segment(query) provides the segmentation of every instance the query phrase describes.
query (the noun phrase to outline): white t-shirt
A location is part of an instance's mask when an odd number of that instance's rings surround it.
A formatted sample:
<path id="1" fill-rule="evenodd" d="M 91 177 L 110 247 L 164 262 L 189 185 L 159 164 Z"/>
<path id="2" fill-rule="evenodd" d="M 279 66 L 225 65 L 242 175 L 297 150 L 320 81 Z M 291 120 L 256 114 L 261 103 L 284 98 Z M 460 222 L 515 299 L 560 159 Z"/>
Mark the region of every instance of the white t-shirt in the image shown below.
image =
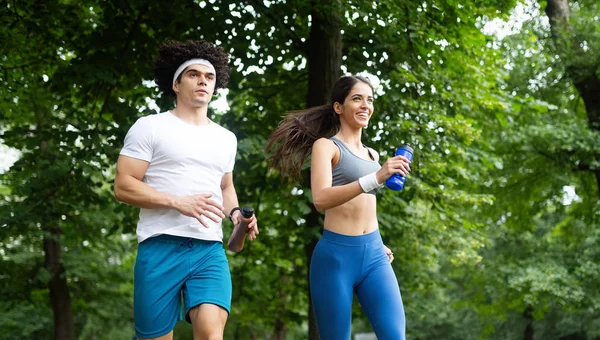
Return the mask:
<path id="1" fill-rule="evenodd" d="M 120 154 L 149 162 L 149 166 L 143 179 L 146 184 L 158 191 L 182 196 L 208 193 L 214 195 L 210 198 L 222 205 L 223 199 L 220 185 L 223 175 L 233 171 L 237 146 L 237 138 L 232 132 L 211 121 L 210 124 L 198 126 L 185 122 L 168 111 L 139 118 L 128 132 Z M 205 227 L 194 218 L 186 216 L 173 209 L 142 209 L 137 227 L 137 236 L 140 243 L 149 237 L 164 234 L 223 242 L 222 225 L 202 216 L 209 228 Z"/>

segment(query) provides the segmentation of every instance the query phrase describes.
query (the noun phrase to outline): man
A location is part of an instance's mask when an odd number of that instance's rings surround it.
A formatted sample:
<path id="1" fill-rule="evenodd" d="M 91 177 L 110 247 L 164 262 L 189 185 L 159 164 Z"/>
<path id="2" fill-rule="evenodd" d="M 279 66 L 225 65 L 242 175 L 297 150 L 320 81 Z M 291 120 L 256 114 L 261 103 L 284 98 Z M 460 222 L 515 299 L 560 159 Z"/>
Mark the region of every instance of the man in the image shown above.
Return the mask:
<path id="1" fill-rule="evenodd" d="M 138 252 L 134 272 L 134 317 L 137 336 L 141 339 L 172 339 L 174 326 L 181 313 L 182 293 L 186 320 L 193 325 L 194 339 L 222 339 L 231 301 L 231 279 L 226 256 L 222 244 L 223 235 L 221 221 L 228 214 L 235 227 L 229 248 L 239 251 L 243 246 L 246 234 L 251 241 L 258 235 L 257 219 L 253 216 L 246 229 L 240 233 L 240 212 L 232 175 L 238 141 L 233 133 L 211 121 L 207 116 L 207 109 L 215 89 L 226 87 L 230 71 L 228 54 L 221 48 L 204 41 L 168 41 L 160 46 L 158 56 L 154 61 L 154 73 L 155 81 L 163 94 L 176 98 L 176 107 L 169 111 L 140 118 L 129 131 L 117 162 L 114 192 L 117 200 L 142 208 L 137 228 Z"/>

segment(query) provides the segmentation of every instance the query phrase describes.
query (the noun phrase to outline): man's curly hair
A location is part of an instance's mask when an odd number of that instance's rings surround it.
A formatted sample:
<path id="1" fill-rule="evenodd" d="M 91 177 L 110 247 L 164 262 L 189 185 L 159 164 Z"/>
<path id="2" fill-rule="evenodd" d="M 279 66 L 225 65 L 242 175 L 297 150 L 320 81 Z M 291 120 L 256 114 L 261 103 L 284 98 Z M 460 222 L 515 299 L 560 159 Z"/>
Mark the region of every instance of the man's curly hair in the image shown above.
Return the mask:
<path id="1" fill-rule="evenodd" d="M 216 73 L 215 91 L 220 88 L 225 88 L 229 79 L 231 69 L 229 65 L 229 55 L 220 47 L 203 40 L 189 40 L 185 42 L 181 42 L 172 40 L 167 40 L 159 46 L 158 55 L 153 62 L 153 69 L 155 82 L 163 93 L 175 99 L 176 95 L 172 88 L 174 74 L 178 67 L 188 60 L 197 58 L 206 59 L 214 66 Z M 178 81 L 182 78 L 180 74 Z"/>

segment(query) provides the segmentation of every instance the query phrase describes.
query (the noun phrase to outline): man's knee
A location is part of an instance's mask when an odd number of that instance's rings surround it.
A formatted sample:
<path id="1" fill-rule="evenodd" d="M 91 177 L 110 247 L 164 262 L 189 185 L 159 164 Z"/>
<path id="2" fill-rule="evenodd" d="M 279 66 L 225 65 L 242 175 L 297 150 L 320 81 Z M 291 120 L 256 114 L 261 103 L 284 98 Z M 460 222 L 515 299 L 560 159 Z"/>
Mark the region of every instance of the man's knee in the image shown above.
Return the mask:
<path id="1" fill-rule="evenodd" d="M 190 318 L 193 325 L 194 335 L 194 340 L 222 340 L 224 329 L 228 314 L 226 310 L 215 305 L 209 304 L 203 304 L 190 309 Z"/>
<path id="2" fill-rule="evenodd" d="M 223 338 L 223 331 L 219 329 L 200 329 L 202 330 L 195 331 L 194 334 L 194 340 L 222 340 Z"/>
<path id="3" fill-rule="evenodd" d="M 211 324 L 207 322 L 203 322 L 194 324 L 194 340 L 223 340 L 224 324 L 213 323 Z"/>

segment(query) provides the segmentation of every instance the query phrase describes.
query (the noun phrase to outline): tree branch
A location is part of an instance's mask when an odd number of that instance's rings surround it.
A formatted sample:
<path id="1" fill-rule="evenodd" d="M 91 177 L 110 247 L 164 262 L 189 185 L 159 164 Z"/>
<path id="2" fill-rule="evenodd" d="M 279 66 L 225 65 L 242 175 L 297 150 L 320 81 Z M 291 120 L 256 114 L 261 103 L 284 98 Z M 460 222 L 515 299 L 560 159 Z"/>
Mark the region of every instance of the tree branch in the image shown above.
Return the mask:
<path id="1" fill-rule="evenodd" d="M 304 51 L 305 45 L 295 31 L 291 30 L 283 21 L 283 17 L 279 15 L 275 15 L 270 11 L 266 10 L 264 5 L 255 0 L 251 0 L 247 2 L 252 5 L 257 13 L 263 15 L 269 19 L 277 28 L 284 28 L 284 34 L 291 40 L 293 45 L 300 51 Z"/>

